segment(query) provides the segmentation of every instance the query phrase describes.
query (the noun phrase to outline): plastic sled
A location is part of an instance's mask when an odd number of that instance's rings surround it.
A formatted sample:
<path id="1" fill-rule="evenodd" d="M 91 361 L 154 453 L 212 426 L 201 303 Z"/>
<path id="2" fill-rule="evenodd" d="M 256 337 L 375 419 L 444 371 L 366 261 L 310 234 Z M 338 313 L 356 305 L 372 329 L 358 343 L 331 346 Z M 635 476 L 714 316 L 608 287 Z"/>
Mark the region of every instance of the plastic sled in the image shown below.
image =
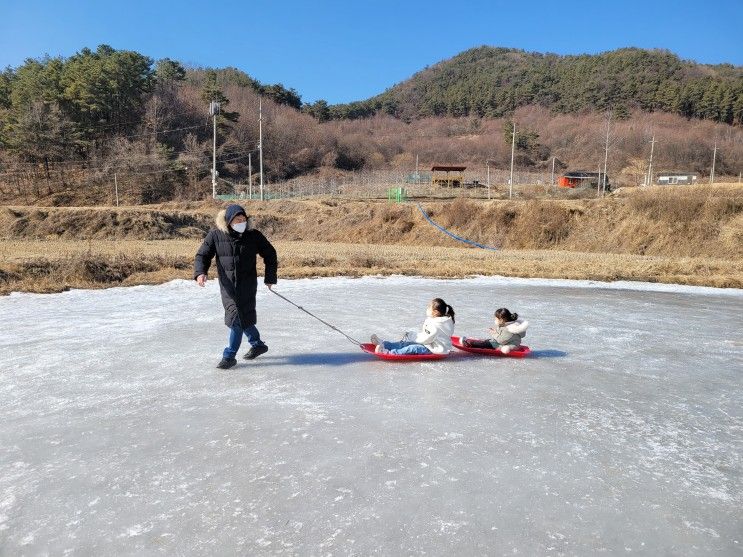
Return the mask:
<path id="1" fill-rule="evenodd" d="M 483 355 L 499 357 L 522 358 L 527 356 L 532 352 L 528 346 L 522 345 L 513 349 L 508 354 L 504 353 L 498 348 L 476 348 L 463 346 L 461 342 L 461 337 L 457 336 L 452 336 L 451 338 L 453 346 L 461 351 Z"/>
<path id="2" fill-rule="evenodd" d="M 375 353 L 376 345 L 369 343 L 360 344 L 361 349 L 365 352 L 370 354 L 380 359 L 388 361 L 408 362 L 415 361 L 438 360 L 445 359 L 449 354 L 412 354 L 408 355 Z"/>

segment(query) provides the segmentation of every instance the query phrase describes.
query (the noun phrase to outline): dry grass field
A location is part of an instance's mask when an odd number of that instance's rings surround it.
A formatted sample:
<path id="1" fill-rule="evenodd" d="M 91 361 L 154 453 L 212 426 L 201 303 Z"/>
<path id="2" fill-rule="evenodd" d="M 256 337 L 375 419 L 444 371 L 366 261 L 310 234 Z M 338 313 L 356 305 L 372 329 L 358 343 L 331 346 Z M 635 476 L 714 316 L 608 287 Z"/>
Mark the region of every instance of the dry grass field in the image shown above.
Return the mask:
<path id="1" fill-rule="evenodd" d="M 427 223 L 414 204 L 328 200 L 248 203 L 255 224 L 275 243 L 280 255 L 280 278 L 401 274 L 443 277 L 481 275 L 607 280 L 632 280 L 726 287 L 743 287 L 743 188 L 736 185 L 706 186 L 622 190 L 604 200 L 547 200 L 426 202 L 424 207 L 439 224 L 466 238 L 503 248 L 498 252 L 472 248 L 451 239 Z M 154 207 L 94 208 L 0 207 L 0 295 L 14 291 L 53 292 L 69 289 L 157 283 L 176 278 L 190 278 L 193 255 L 219 206 L 208 203 L 185 205 L 172 204 Z"/>
<path id="2" fill-rule="evenodd" d="M 280 256 L 280 278 L 380 275 L 398 274 L 456 278 L 475 275 L 612 280 L 630 280 L 724 287 L 743 287 L 743 262 L 735 260 L 606 254 L 561 251 L 531 250 L 489 252 L 469 248 L 277 241 L 276 246 Z M 168 240 L 154 241 L 125 240 L 121 241 L 5 241 L 0 247 L 0 295 L 13 291 L 56 292 L 68 289 L 159 283 L 176 278 L 191 278 L 193 256 L 199 244 L 197 240 Z"/>

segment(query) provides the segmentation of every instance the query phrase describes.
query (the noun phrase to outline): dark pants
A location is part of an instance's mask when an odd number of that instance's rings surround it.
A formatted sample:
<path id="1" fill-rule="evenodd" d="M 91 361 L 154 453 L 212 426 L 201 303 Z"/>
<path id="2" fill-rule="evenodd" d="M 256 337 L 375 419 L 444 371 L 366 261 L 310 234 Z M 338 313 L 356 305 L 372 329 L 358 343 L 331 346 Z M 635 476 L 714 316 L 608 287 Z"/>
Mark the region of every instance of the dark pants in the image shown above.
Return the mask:
<path id="1" fill-rule="evenodd" d="M 242 327 L 239 323 L 234 325 L 230 329 L 229 344 L 224 350 L 223 357 L 230 359 L 235 357 L 240 347 L 243 333 L 252 347 L 262 345 L 264 344 L 260 337 L 260 334 L 255 325 L 250 325 L 246 327 Z"/>
<path id="2" fill-rule="evenodd" d="M 495 340 L 466 339 L 465 346 L 475 348 L 492 349 L 496 348 L 500 346 Z"/>

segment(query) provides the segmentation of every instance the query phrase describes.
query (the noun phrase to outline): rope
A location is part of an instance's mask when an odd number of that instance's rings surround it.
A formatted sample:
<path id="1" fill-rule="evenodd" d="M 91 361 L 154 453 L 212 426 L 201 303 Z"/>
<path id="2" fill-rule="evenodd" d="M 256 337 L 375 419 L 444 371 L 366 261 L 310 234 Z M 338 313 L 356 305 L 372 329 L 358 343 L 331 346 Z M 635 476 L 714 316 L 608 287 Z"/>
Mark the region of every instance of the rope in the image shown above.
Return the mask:
<path id="1" fill-rule="evenodd" d="M 482 249 L 490 250 L 495 251 L 499 251 L 499 248 L 478 243 L 459 236 L 447 230 L 432 220 L 422 207 L 420 203 L 417 203 L 417 206 L 427 221 L 442 232 L 456 240 Z"/>
<path id="2" fill-rule="evenodd" d="M 350 341 L 356 345 L 361 346 L 361 344 L 359 341 L 348 335 L 333 325 L 327 322 L 300 306 L 296 304 L 284 296 L 272 289 L 270 289 L 271 292 L 295 307 L 311 316 L 330 328 L 344 336 Z"/>

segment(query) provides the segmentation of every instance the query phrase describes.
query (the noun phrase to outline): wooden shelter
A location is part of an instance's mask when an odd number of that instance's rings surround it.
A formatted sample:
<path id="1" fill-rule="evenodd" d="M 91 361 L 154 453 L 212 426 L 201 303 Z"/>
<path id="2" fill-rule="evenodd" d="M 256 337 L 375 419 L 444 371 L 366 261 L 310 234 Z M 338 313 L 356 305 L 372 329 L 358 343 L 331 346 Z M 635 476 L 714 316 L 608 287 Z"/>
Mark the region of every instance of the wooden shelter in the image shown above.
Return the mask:
<path id="1" fill-rule="evenodd" d="M 432 172 L 431 179 L 432 186 L 461 187 L 464 182 L 464 172 L 467 166 L 457 165 L 434 165 L 430 168 Z"/>

